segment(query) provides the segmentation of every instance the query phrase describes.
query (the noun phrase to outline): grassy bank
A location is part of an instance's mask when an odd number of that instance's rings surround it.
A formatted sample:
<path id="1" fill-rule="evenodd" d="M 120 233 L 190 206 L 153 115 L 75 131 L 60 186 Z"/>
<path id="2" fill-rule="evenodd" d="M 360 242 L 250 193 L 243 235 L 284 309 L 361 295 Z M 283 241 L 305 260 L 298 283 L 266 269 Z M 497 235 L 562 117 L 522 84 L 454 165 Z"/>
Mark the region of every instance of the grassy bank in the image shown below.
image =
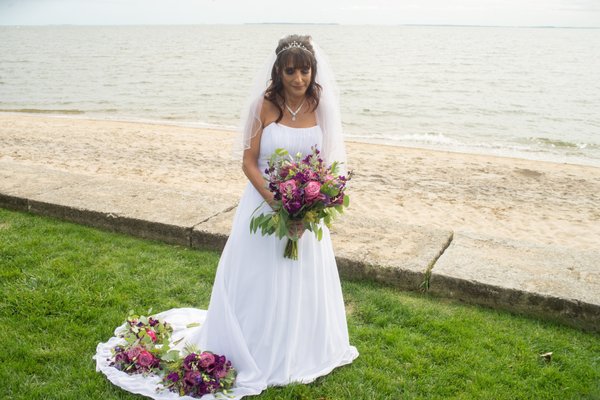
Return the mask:
<path id="1" fill-rule="evenodd" d="M 144 313 L 151 307 L 155 312 L 175 307 L 207 308 L 219 254 L 146 241 L 41 217 L 0 209 L 0 327 L 0 398 L 31 399 L 127 399 L 139 398 L 111 385 L 96 369 L 92 357 L 97 343 L 108 339 L 131 308 Z M 341 368 L 309 385 L 294 385 L 266 390 L 258 399 L 514 399 L 600 399 L 600 336 L 547 322 L 394 290 L 366 283 L 343 281 L 351 341 L 362 355 L 352 364 Z M 552 361 L 545 361 L 539 354 L 553 352 Z"/>

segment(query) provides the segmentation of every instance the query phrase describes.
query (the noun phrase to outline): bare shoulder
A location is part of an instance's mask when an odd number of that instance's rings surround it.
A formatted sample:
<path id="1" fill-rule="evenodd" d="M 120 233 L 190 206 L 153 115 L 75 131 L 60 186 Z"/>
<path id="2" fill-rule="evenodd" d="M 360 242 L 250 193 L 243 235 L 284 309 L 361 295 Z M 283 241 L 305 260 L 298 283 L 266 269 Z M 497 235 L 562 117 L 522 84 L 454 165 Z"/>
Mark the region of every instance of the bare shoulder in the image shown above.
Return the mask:
<path id="1" fill-rule="evenodd" d="M 270 101 L 265 99 L 263 102 L 260 115 L 261 121 L 263 128 L 275 121 L 276 121 L 279 115 L 279 110 L 275 104 Z"/>

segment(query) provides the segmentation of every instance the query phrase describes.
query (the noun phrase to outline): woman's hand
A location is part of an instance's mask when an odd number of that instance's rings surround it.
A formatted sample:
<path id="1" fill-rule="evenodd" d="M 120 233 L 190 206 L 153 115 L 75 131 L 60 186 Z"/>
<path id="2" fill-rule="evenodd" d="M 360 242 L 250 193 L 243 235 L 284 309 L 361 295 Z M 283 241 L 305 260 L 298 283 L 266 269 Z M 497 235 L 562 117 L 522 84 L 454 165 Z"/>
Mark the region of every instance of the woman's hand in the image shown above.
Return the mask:
<path id="1" fill-rule="evenodd" d="M 264 198 L 266 203 L 270 206 L 273 211 L 275 211 L 276 202 L 274 198 L 274 193 L 270 192 L 268 192 L 265 196 Z"/>

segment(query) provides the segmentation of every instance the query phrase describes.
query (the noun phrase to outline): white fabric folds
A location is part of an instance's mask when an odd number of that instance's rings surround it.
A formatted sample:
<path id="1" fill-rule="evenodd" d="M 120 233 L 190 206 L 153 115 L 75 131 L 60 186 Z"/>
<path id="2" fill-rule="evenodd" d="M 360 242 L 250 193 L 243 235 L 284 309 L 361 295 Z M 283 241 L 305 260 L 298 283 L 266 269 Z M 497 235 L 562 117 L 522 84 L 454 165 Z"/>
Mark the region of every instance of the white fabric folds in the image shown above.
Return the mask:
<path id="1" fill-rule="evenodd" d="M 308 383 L 340 366 L 350 363 L 359 355 L 357 349 L 349 344 L 346 316 L 341 287 L 329 232 L 325 226 L 322 240 L 318 241 L 313 233 L 306 231 L 299 241 L 299 259 L 291 260 L 283 257 L 286 239 L 280 240 L 273 236 L 261 236 L 259 232 L 251 235 L 249 226 L 252 213 L 264 200 L 249 182 L 236 211 L 231 233 L 219 262 L 208 311 L 185 308 L 169 310 L 156 315 L 174 325 L 174 340 L 184 337 L 179 347 L 191 342 L 201 349 L 225 355 L 239 372 L 233 393 L 235 399 L 258 394 L 269 386 L 280 386 L 295 382 Z M 276 148 L 285 148 L 292 154 L 298 152 L 309 153 L 313 145 L 322 146 L 323 133 L 320 127 L 293 128 L 273 123 L 264 128 L 261 139 L 259 169 L 265 170 L 267 160 Z M 105 374 L 110 381 L 128 391 L 157 399 L 182 399 L 176 394 L 168 392 L 155 393 L 157 379 L 138 375 L 130 376 L 109 366 L 110 350 L 119 340 L 114 336 L 106 343 L 99 343 L 96 356 L 97 370 Z M 201 322 L 201 327 L 185 328 L 191 322 Z M 206 395 L 203 400 L 213 399 L 213 395 Z M 271 209 L 263 204 L 264 212 Z"/>

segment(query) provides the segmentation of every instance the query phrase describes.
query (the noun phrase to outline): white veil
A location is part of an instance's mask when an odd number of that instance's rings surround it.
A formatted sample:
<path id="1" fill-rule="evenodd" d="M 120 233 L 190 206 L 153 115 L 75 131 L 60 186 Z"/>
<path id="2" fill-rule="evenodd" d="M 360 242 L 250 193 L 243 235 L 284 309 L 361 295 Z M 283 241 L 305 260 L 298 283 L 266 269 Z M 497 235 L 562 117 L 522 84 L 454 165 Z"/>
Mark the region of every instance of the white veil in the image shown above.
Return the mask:
<path id="1" fill-rule="evenodd" d="M 317 73 L 315 80 L 322 88 L 319 104 L 316 111 L 318 124 L 323 132 L 323 143 L 321 151 L 323 157 L 327 164 L 337 161 L 342 163 L 340 173 L 345 173 L 346 154 L 344 145 L 339 104 L 339 93 L 333 73 L 326 57 L 320 47 L 311 39 L 317 66 Z M 239 128 L 238 138 L 234 146 L 234 159 L 242 160 L 244 150 L 249 148 L 251 139 L 260 131 L 261 127 L 260 113 L 263 101 L 264 93 L 270 82 L 272 68 L 276 60 L 276 55 L 274 50 L 265 61 L 254 79 L 250 94 L 243 109 Z"/>

